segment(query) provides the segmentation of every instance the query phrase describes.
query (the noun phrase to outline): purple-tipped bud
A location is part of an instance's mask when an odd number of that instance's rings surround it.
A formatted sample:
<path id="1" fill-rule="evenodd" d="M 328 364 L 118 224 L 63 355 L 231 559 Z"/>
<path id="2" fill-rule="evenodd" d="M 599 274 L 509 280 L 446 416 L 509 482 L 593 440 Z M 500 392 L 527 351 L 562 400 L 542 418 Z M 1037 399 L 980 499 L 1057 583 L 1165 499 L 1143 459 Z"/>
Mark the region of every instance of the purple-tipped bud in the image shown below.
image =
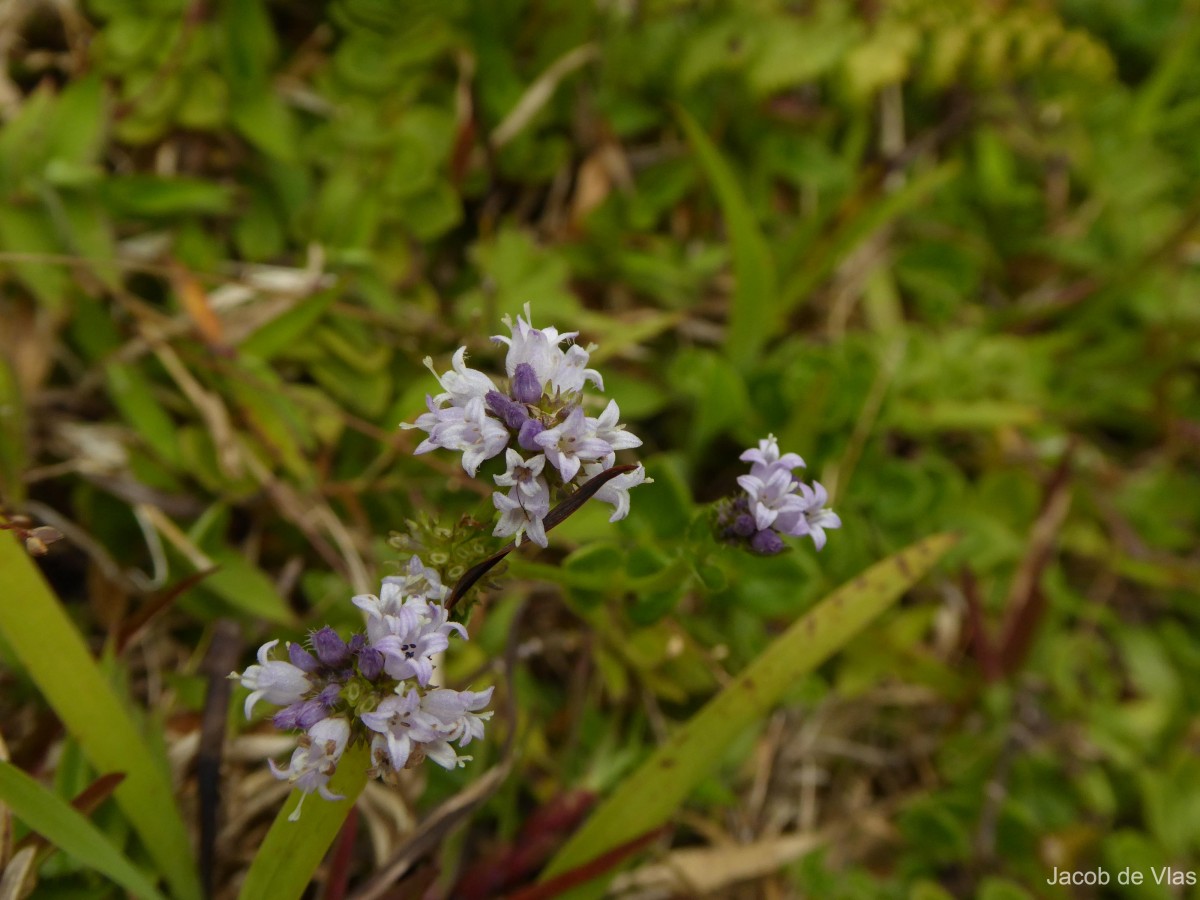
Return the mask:
<path id="1" fill-rule="evenodd" d="M 276 729 L 283 731 L 292 730 L 298 728 L 297 722 L 300 709 L 303 705 L 304 701 L 300 701 L 284 708 L 273 715 L 272 719 L 272 723 Z"/>
<path id="2" fill-rule="evenodd" d="M 493 390 L 487 392 L 484 399 L 487 407 L 501 419 L 509 428 L 520 429 L 529 419 L 528 414 L 523 406 L 512 399 L 497 391 Z"/>
<path id="3" fill-rule="evenodd" d="M 540 422 L 535 419 L 530 418 L 521 426 L 518 436 L 518 442 L 519 446 L 528 451 L 540 453 L 545 449 L 535 442 L 536 436 L 545 430 L 545 426 Z"/>
<path id="4" fill-rule="evenodd" d="M 317 657 L 322 664 L 329 667 L 338 667 L 348 660 L 350 653 L 349 647 L 332 628 L 326 626 L 311 635 L 313 646 Z"/>
<path id="5" fill-rule="evenodd" d="M 330 683 L 324 687 L 314 700 L 321 703 L 327 710 L 332 710 L 337 702 L 342 688 L 341 683 Z"/>
<path id="6" fill-rule="evenodd" d="M 314 672 L 320 667 L 318 660 L 311 654 L 298 644 L 294 643 L 289 643 L 287 648 L 290 663 L 308 674 Z"/>
<path id="7" fill-rule="evenodd" d="M 367 646 L 367 636 L 360 632 L 356 632 L 351 637 L 348 643 L 348 647 L 351 654 L 356 655 Z"/>
<path id="8" fill-rule="evenodd" d="M 279 730 L 293 730 L 297 729 L 306 730 L 318 722 L 327 717 L 329 709 L 320 699 L 311 699 L 294 703 L 276 713 L 272 718 L 272 724 Z"/>
<path id="9" fill-rule="evenodd" d="M 775 555 L 782 551 L 785 546 L 782 540 L 774 530 L 768 528 L 757 532 L 751 539 L 751 548 L 757 553 L 764 555 Z"/>
<path id="10" fill-rule="evenodd" d="M 318 699 L 302 702 L 297 719 L 297 727 L 307 731 L 319 722 L 327 718 L 330 710 Z"/>
<path id="11" fill-rule="evenodd" d="M 514 398 L 521 403 L 531 404 L 539 401 L 543 393 L 543 389 L 532 366 L 528 363 L 519 363 L 515 369 L 512 381 L 512 393 Z"/>
<path id="12" fill-rule="evenodd" d="M 385 660 L 383 653 L 372 647 L 364 647 L 358 654 L 358 669 L 360 674 L 369 681 L 374 681 L 378 679 L 383 671 Z"/>
<path id="13" fill-rule="evenodd" d="M 731 527 L 732 532 L 736 535 L 742 537 L 749 537 L 757 531 L 757 527 L 754 518 L 747 514 L 743 513 L 735 519 Z"/>

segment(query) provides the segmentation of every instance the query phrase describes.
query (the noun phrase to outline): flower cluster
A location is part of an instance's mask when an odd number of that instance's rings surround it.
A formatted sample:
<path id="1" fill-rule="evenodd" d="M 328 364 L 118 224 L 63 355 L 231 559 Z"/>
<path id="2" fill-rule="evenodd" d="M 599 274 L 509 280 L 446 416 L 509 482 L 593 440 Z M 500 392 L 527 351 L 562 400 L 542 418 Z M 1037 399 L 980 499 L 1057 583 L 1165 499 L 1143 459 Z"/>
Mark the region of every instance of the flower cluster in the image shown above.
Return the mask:
<path id="1" fill-rule="evenodd" d="M 341 799 L 327 785 L 347 745 L 358 740 L 370 745 L 374 776 L 382 776 L 417 764 L 427 757 L 447 769 L 462 765 L 472 757 L 458 755 L 452 744 L 461 747 L 483 736 L 484 723 L 493 713 L 481 712 L 491 700 L 492 688 L 477 692 L 430 687 L 434 655 L 448 648 L 451 632 L 468 638 L 462 625 L 450 621 L 442 602 L 450 592 L 437 573 L 414 554 L 402 575 L 384 578 L 379 595 L 359 595 L 352 600 L 366 614 L 366 629 L 344 640 L 328 626 L 311 634 L 310 649 L 289 642 L 286 660 L 271 658 L 278 640 L 262 645 L 257 654 L 258 663 L 231 675 L 251 691 L 244 706 L 247 719 L 260 699 L 282 708 L 271 719 L 278 729 L 303 731 L 287 766 L 270 765 L 274 775 L 298 787 L 305 796 L 315 791 L 326 799 Z M 295 821 L 300 812 L 299 804 L 290 818 Z"/>
<path id="2" fill-rule="evenodd" d="M 640 446 L 642 442 L 621 425 L 618 404 L 611 400 L 597 418 L 584 414 L 586 384 L 603 391 L 603 377 L 588 365 L 591 350 L 573 342 L 577 332 L 560 334 L 555 328 L 534 329 L 528 304 L 523 317 L 504 319 L 512 334 L 494 336 L 492 340 L 508 347 L 505 363 L 507 378 L 498 385 L 485 373 L 466 367 L 464 346 L 453 355 L 452 370 L 439 376 L 428 357 L 425 361 L 444 391 L 436 396 L 427 396 L 427 412 L 401 427 L 422 429 L 428 436 L 415 450 L 419 455 L 439 447 L 461 453 L 464 470 L 474 478 L 481 463 L 503 453 L 506 469 L 493 477 L 497 486 L 509 490 L 494 492 L 493 503 L 500 515 L 493 534 L 513 537 L 518 544 L 524 536 L 543 547 L 547 545 L 544 520 L 553 502 L 614 464 L 616 451 Z M 616 508 L 609 521 L 621 520 L 629 511 L 629 490 L 646 481 L 644 468 L 640 467 L 611 479 L 594 496 Z"/>
<path id="3" fill-rule="evenodd" d="M 829 495 L 819 481 L 810 485 L 797 481 L 792 474 L 793 470 L 806 466 L 802 458 L 794 453 L 781 454 L 776 438 L 771 435 L 740 455 L 740 460 L 751 463 L 750 474 L 737 478 L 743 493 L 719 505 L 717 516 L 720 536 L 728 542 L 748 544 L 751 550 L 762 555 L 775 555 L 785 548 L 781 535 L 810 536 L 819 551 L 826 543 L 825 529 L 838 529 L 842 524 L 838 514 L 825 507 Z"/>

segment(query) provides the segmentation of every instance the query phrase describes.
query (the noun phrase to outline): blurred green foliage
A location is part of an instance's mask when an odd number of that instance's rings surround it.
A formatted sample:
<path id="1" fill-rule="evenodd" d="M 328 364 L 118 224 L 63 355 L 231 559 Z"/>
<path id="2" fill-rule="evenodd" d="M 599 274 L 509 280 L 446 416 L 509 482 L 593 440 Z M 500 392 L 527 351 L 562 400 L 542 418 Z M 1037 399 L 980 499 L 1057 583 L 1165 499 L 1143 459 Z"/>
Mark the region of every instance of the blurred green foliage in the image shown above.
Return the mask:
<path id="1" fill-rule="evenodd" d="M 779 877 L 816 897 L 1044 896 L 1052 867 L 1192 866 L 1200 853 L 1197 650 L 1200 510 L 1199 269 L 1200 10 L 1191 1 L 1016 3 L 540 2 L 94 0 L 21 8 L 0 86 L 0 494 L 9 508 L 70 530 L 44 566 L 84 629 L 101 636 L 166 587 L 216 562 L 221 569 L 179 598 L 161 627 L 180 648 L 204 647 L 217 617 L 236 615 L 252 640 L 355 619 L 347 597 L 370 586 L 398 555 L 386 538 L 420 510 L 484 517 L 488 507 L 448 455 L 415 457 L 396 425 L 417 415 L 434 382 L 420 364 L 466 343 L 478 368 L 496 366 L 499 317 L 531 301 L 536 321 L 583 333 L 656 481 L 635 492 L 631 518 L 610 528 L 603 509 L 587 509 L 554 532 L 551 552 L 513 559 L 502 588 L 482 602 L 452 678 L 494 667 L 517 603 L 540 581 L 519 628 L 563 645 L 517 667 L 521 786 L 496 794 L 479 819 L 510 835 L 528 808 L 575 784 L 608 789 L 648 751 L 659 712 L 681 719 L 827 590 L 919 537 L 949 528 L 964 535 L 938 588 L 918 595 L 791 698 L 806 713 L 868 709 L 840 738 L 884 748 L 901 762 L 878 771 L 835 754 L 823 757 L 822 826 L 851 817 L 850 785 L 885 811 L 894 833 L 884 856 L 812 854 Z M 830 489 L 845 525 L 819 557 L 808 547 L 765 561 L 706 543 L 698 507 L 734 489 L 738 452 L 772 430 Z M 751 781 L 742 754 L 693 799 L 696 811 L 728 824 Z M 988 676 L 986 656 L 1012 621 L 1023 621 L 1030 647 Z M 198 652 L 179 656 L 173 715 L 198 705 Z M 25 675 L 2 647 L 6 700 L 36 705 Z M 430 773 L 429 805 L 458 789 L 466 775 Z M 890 700 L 902 686 L 921 699 L 911 711 Z M 1046 602 L 1040 618 L 1017 615 L 1036 595 Z M 992 640 L 971 642 L 973 610 Z M 480 747 L 476 771 L 499 751 Z"/>

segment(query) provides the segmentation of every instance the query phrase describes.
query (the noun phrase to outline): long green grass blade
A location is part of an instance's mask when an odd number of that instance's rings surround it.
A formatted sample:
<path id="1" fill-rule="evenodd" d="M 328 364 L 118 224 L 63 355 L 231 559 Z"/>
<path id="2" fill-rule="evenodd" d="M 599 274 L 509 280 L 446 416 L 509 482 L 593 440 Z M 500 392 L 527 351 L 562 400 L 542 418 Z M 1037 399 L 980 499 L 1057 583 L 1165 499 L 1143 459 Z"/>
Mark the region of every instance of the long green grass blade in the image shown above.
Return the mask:
<path id="1" fill-rule="evenodd" d="M 11 809 L 14 815 L 34 831 L 81 864 L 104 875 L 136 897 L 152 900 L 162 900 L 163 896 L 151 881 L 126 858 L 93 823 L 64 800 L 11 764 L 0 761 L 0 797 Z"/>
<path id="2" fill-rule="evenodd" d="M 862 205 L 862 211 L 847 220 L 808 252 L 799 270 L 784 281 L 779 300 L 782 315 L 800 305 L 816 288 L 820 286 L 849 255 L 870 237 L 902 215 L 924 202 L 935 192 L 958 175 L 962 167 L 958 161 L 950 161 L 917 175 L 899 189 Z"/>
<path id="3" fill-rule="evenodd" d="M 744 367 L 752 363 L 769 335 L 777 333 L 776 323 L 780 307 L 777 295 L 775 263 L 769 247 L 750 206 L 732 170 L 715 145 L 695 120 L 686 111 L 679 109 L 676 113 L 700 164 L 715 190 L 725 221 L 732 247 L 733 265 L 736 287 L 730 310 L 727 346 L 734 363 Z"/>
<path id="4" fill-rule="evenodd" d="M 29 675 L 68 730 L 77 739 L 89 763 L 101 774 L 121 772 L 126 776 L 113 795 L 177 898 L 181 900 L 199 900 L 201 893 L 187 832 L 178 810 L 165 766 L 152 754 L 127 711 L 103 675 L 78 632 L 21 545 L 9 535 L 0 535 L 0 577 L 5 589 L 0 608 L 0 631 Z"/>
<path id="5" fill-rule="evenodd" d="M 316 796 L 308 797 L 297 822 L 288 821 L 288 817 L 301 801 L 301 793 L 295 790 L 280 811 L 253 861 L 239 895 L 240 900 L 292 900 L 301 896 L 366 783 L 370 762 L 368 748 L 354 745 L 346 750 L 329 785 L 330 790 L 344 796 L 342 800 L 328 801 Z"/>
<path id="6" fill-rule="evenodd" d="M 955 535 L 943 534 L 929 537 L 884 560 L 831 594 L 779 637 L 761 655 L 619 785 L 556 856 L 544 872 L 543 880 L 580 866 L 632 838 L 664 824 L 694 788 L 719 762 L 731 741 L 770 711 L 791 684 L 829 658 L 900 597 L 958 540 Z M 578 898 L 599 896 L 603 892 L 602 878 L 563 896 Z"/>

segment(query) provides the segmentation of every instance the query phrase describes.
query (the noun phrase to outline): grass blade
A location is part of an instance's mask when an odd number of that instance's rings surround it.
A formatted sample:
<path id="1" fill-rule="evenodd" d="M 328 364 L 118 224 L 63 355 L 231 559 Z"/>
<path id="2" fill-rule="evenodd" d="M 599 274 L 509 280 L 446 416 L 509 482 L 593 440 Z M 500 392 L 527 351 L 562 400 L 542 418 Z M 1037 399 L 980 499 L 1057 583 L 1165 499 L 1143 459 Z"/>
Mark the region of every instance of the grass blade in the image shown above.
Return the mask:
<path id="1" fill-rule="evenodd" d="M 89 763 L 102 775 L 121 771 L 126 777 L 113 796 L 178 899 L 199 900 L 201 893 L 187 832 L 180 816 L 164 763 L 152 754 L 137 727 L 66 614 L 19 542 L 0 534 L 0 566 L 8 598 L 20 598 L 20 602 L 0 602 L 0 629 L 19 661 L 70 733 L 77 739 Z"/>
<path id="2" fill-rule="evenodd" d="M 294 900 L 302 895 L 366 783 L 370 760 L 367 746 L 356 745 L 347 748 L 329 784 L 330 791 L 343 795 L 343 800 L 327 801 L 317 796 L 308 798 L 298 821 L 292 822 L 287 819 L 301 800 L 301 791 L 294 791 L 278 814 L 254 860 L 239 894 L 240 900 Z"/>
<path id="3" fill-rule="evenodd" d="M 732 247 L 732 261 L 736 285 L 731 305 L 727 342 L 728 351 L 733 361 L 743 368 L 753 362 L 769 335 L 777 333 L 776 321 L 780 311 L 777 295 L 775 263 L 769 247 L 750 206 L 735 176 L 715 145 L 695 120 L 684 109 L 678 109 L 676 115 L 719 201 Z"/>
<path id="4" fill-rule="evenodd" d="M 104 875 L 136 897 L 163 900 L 155 885 L 122 854 L 91 821 L 60 797 L 11 764 L 0 760 L 0 797 L 11 809 L 14 815 L 50 843 L 83 865 Z"/>
<path id="5" fill-rule="evenodd" d="M 769 712 L 790 685 L 834 654 L 921 578 L 957 540 L 955 535 L 943 534 L 929 537 L 884 560 L 831 594 L 779 637 L 762 654 L 618 786 L 556 856 L 542 875 L 544 881 L 593 860 L 628 840 L 666 822 L 693 789 L 720 760 L 732 739 Z M 574 898 L 600 896 L 604 887 L 599 880 L 563 895 Z"/>

